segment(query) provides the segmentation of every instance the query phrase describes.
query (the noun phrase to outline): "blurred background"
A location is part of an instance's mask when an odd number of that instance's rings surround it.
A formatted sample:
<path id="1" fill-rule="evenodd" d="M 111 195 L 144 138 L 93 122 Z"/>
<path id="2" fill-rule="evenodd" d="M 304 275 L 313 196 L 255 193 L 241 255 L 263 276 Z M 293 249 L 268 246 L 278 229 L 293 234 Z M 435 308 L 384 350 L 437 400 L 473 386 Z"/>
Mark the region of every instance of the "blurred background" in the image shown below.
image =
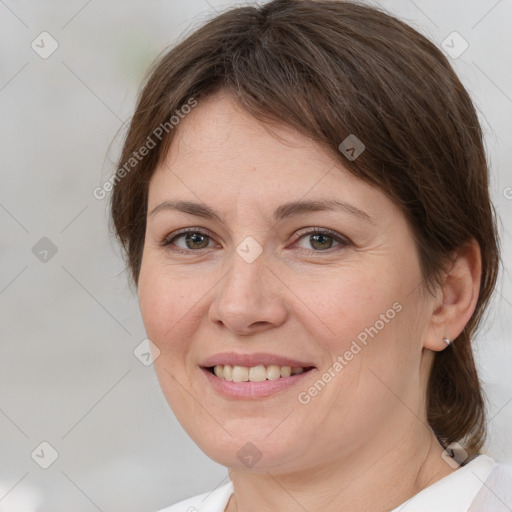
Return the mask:
<path id="1" fill-rule="evenodd" d="M 227 470 L 206 457 L 184 433 L 162 395 L 152 367 L 143 355 L 145 335 L 135 295 L 129 288 L 119 250 L 107 227 L 107 198 L 95 199 L 93 190 L 104 183 L 114 171 L 126 124 L 132 114 L 140 83 L 154 58 L 209 18 L 238 2 L 207 0 L 39 0 L 0 0 L 0 173 L 0 511 L 152 512 L 193 494 L 211 490 L 227 481 Z M 512 251 L 512 126 L 512 58 L 512 0 L 386 0 L 379 3 L 444 48 L 479 109 L 492 171 L 492 196 L 501 220 L 504 267 L 491 312 L 475 346 L 479 369 L 489 401 L 489 439 L 485 452 L 499 461 L 512 462 L 512 343 L 512 300 L 510 270 Z"/>

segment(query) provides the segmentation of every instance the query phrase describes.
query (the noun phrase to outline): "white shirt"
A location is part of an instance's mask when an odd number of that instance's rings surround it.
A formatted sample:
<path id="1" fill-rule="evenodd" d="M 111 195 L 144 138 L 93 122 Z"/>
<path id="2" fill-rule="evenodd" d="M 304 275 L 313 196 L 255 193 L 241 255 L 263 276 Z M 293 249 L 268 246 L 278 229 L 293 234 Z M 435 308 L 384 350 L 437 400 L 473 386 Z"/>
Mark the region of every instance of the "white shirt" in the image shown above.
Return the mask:
<path id="1" fill-rule="evenodd" d="M 394 509 L 389 512 L 512 512 L 512 466 L 497 463 L 491 458 L 485 455 L 479 455 L 470 462 L 424 489 Z M 158 512 L 223 512 L 233 492 L 233 485 L 231 481 L 211 492 L 198 495 L 161 510 Z"/>

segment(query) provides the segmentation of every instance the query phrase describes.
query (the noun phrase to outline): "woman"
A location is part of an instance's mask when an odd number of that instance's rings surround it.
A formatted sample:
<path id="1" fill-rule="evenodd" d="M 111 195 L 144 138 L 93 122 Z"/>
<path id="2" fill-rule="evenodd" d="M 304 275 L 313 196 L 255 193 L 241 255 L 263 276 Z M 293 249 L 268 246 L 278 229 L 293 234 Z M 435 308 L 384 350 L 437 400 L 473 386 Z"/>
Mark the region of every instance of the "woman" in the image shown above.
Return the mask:
<path id="1" fill-rule="evenodd" d="M 375 8 L 339 1 L 273 0 L 259 7 L 240 7 L 219 15 L 165 55 L 154 68 L 142 92 L 123 149 L 112 197 L 112 218 L 137 287 L 144 324 L 155 351 L 155 366 L 164 395 L 183 427 L 207 455 L 229 469 L 230 482 L 215 491 L 178 503 L 165 511 L 399 511 L 508 510 L 512 480 L 503 467 L 481 452 L 485 436 L 484 402 L 470 346 L 497 279 L 499 252 L 481 132 L 470 98 L 439 49 L 410 27 Z"/>

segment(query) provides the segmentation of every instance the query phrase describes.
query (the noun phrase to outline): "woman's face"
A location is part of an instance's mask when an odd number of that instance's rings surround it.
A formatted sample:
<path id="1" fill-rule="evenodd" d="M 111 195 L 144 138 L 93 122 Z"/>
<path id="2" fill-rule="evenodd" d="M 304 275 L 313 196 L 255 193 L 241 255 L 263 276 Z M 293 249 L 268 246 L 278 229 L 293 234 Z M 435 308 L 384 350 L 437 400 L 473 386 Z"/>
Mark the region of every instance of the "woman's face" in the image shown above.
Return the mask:
<path id="1" fill-rule="evenodd" d="M 183 427 L 208 456 L 227 467 L 286 470 L 304 468 L 339 460 L 362 448 L 389 451 L 409 425 L 417 424 L 416 412 L 421 410 L 432 352 L 422 349 L 434 304 L 422 291 L 418 255 L 405 217 L 383 193 L 354 177 L 311 140 L 283 126 L 274 129 L 284 141 L 280 141 L 220 93 L 202 101 L 180 124 L 167 158 L 155 172 L 149 186 L 147 229 L 139 282 L 140 307 L 148 336 L 161 352 L 154 363 L 164 395 Z M 288 377 L 288 367 L 305 369 Z M 217 375 L 208 370 L 217 363 Z"/>

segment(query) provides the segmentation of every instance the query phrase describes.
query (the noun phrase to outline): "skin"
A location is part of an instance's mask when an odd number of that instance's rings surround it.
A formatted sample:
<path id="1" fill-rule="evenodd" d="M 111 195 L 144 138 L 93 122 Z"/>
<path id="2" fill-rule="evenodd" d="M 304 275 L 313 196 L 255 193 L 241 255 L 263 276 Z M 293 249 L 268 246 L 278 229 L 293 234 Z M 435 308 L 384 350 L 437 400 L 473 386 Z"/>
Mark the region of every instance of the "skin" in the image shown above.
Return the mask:
<path id="1" fill-rule="evenodd" d="M 165 209 L 148 215 L 146 237 L 138 286 L 141 311 L 148 335 L 161 352 L 154 364 L 165 397 L 184 429 L 209 457 L 228 468 L 235 489 L 226 511 L 388 511 L 454 470 L 441 458 L 442 448 L 427 425 L 425 407 L 426 384 L 435 351 L 446 349 L 443 336 L 455 339 L 469 319 L 477 301 L 481 262 L 477 244 L 470 244 L 459 253 L 441 288 L 433 296 L 423 290 L 416 246 L 403 213 L 381 191 L 357 179 L 310 139 L 283 125 L 272 127 L 279 139 L 221 92 L 204 99 L 179 125 L 169 153 L 156 170 L 149 185 L 148 213 L 168 200 L 187 200 L 207 205 L 219 213 L 221 221 Z M 316 368 L 299 385 L 263 399 L 244 400 L 220 396 L 206 381 L 198 365 L 209 355 L 231 351 L 247 353 L 266 352 L 312 361 Z M 397 301 L 402 308 L 307 405 L 298 402 L 297 393 L 307 391 L 367 327 L 373 326 Z M 343 211 L 310 212 L 272 222 L 273 209 L 290 200 L 337 199 L 364 211 L 373 222 Z M 250 264 L 236 253 L 237 246 L 250 235 L 264 251 Z M 181 228 L 200 228 L 212 235 L 187 246 L 185 237 L 171 238 Z M 261 459 L 249 469 L 236 455 L 250 441 L 261 454 Z M 330 229 L 349 241 L 345 245 L 332 238 L 317 240 L 308 233 L 311 228 Z"/>

